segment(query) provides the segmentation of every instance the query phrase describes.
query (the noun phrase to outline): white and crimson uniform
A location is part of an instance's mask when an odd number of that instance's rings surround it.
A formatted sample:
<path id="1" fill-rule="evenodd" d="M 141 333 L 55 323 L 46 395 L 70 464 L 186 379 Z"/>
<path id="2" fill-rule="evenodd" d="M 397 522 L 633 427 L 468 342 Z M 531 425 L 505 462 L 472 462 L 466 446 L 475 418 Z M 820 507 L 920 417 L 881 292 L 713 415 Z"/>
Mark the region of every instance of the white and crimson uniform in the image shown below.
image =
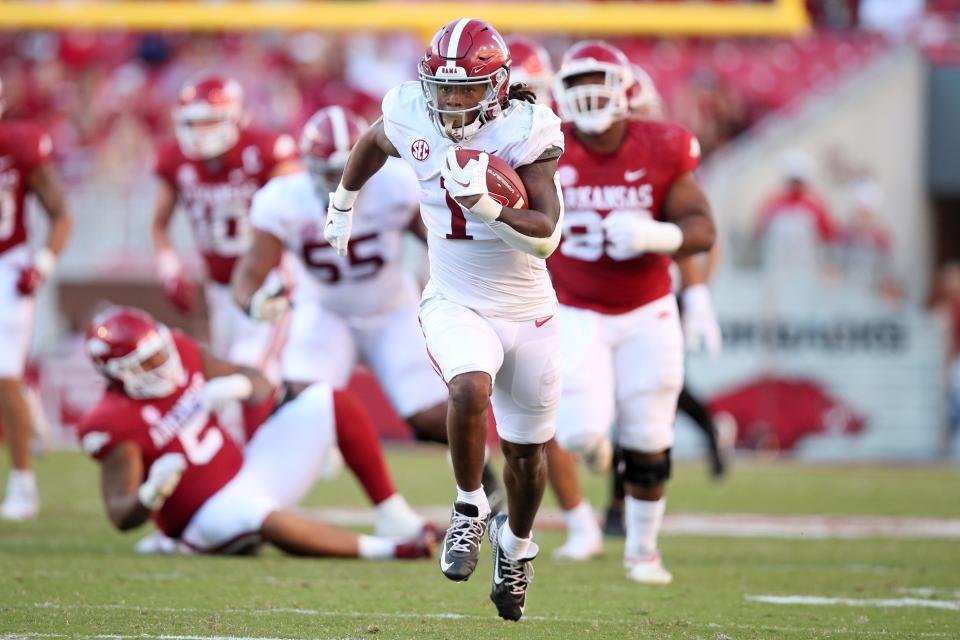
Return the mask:
<path id="1" fill-rule="evenodd" d="M 32 172 L 50 160 L 52 149 L 51 137 L 30 123 L 23 122 L 0 122 L 0 378 L 21 378 L 31 340 L 35 306 L 33 296 L 22 296 L 15 287 L 21 270 L 32 265 L 32 253 L 27 243 L 27 231 L 24 206 L 25 197 L 28 190 L 27 180 Z"/>
<path id="2" fill-rule="evenodd" d="M 676 402 L 683 383 L 683 336 L 669 271 L 672 257 L 660 254 L 621 255 L 605 241 L 603 219 L 615 211 L 630 211 L 662 221 L 662 208 L 667 192 L 678 177 L 697 168 L 700 156 L 698 142 L 689 132 L 674 124 L 652 121 L 629 121 L 624 142 L 614 154 L 600 154 L 590 151 L 577 140 L 570 125 L 564 125 L 568 145 L 558 168 L 566 207 L 562 244 L 547 262 L 561 306 L 563 394 L 558 414 L 557 441 L 566 449 L 577 450 L 609 435 L 610 427 L 616 420 L 619 444 L 626 449 L 654 453 L 672 447 Z"/>
<path id="3" fill-rule="evenodd" d="M 250 215 L 253 226 L 278 238 L 299 261 L 291 322 L 282 358 L 283 379 L 298 382 L 324 381 L 338 388 L 345 387 L 359 355 L 370 365 L 398 414 L 406 418 L 447 400 L 447 391 L 434 372 L 425 351 L 417 318 L 418 289 L 402 263 L 403 236 L 418 203 L 416 176 L 401 160 L 391 159 L 365 185 L 355 206 L 352 236 L 347 256 L 341 257 L 322 235 L 327 206 L 326 195 L 321 199 L 308 172 L 276 177 L 255 195 Z"/>
<path id="4" fill-rule="evenodd" d="M 181 453 L 189 464 L 175 490 L 153 517 L 156 526 L 168 537 L 181 539 L 190 546 L 201 551 L 230 551 L 236 544 L 254 540 L 268 513 L 296 505 L 313 485 L 323 458 L 322 453 L 336 443 L 332 389 L 314 384 L 254 428 L 253 437 L 242 451 L 218 424 L 216 417 L 205 410 L 202 401 L 205 379 L 202 368 L 201 353 L 197 344 L 183 334 L 173 333 L 186 376 L 182 385 L 170 396 L 157 399 L 133 399 L 114 388 L 108 388 L 97 406 L 79 423 L 78 432 L 85 453 L 101 461 L 119 444 L 131 441 L 141 450 L 145 480 L 151 464 L 166 453 Z"/>
<path id="5" fill-rule="evenodd" d="M 428 231 L 430 278 L 421 300 L 420 318 L 429 353 L 446 382 L 465 372 L 487 372 L 495 382 L 492 400 L 499 436 L 513 443 L 543 443 L 553 437 L 556 405 L 559 397 L 558 328 L 550 319 L 556 312 L 557 302 L 544 261 L 510 247 L 469 211 L 459 206 L 441 185 L 440 169 L 453 142 L 441 133 L 431 119 L 420 83 L 407 82 L 391 90 L 382 101 L 384 130 L 392 144 L 417 175 L 422 216 Z M 473 137 L 456 145 L 495 154 L 514 168 L 532 163 L 551 147 L 564 148 L 559 119 L 546 107 L 513 100 L 498 117 L 483 125 Z"/>
<path id="6" fill-rule="evenodd" d="M 267 182 L 277 165 L 297 156 L 296 144 L 291 136 L 273 134 L 254 129 L 241 129 L 238 142 L 221 157 L 212 161 L 190 159 L 184 156 L 175 140 L 171 139 L 160 143 L 157 150 L 156 174 L 174 190 L 180 204 L 188 215 L 198 249 L 203 257 L 207 272 L 206 296 L 210 315 L 210 338 L 214 354 L 235 363 L 263 368 L 271 357 L 278 357 L 281 340 L 271 323 L 253 321 L 232 300 L 229 284 L 234 265 L 252 243 L 252 228 L 248 217 L 253 194 Z"/>

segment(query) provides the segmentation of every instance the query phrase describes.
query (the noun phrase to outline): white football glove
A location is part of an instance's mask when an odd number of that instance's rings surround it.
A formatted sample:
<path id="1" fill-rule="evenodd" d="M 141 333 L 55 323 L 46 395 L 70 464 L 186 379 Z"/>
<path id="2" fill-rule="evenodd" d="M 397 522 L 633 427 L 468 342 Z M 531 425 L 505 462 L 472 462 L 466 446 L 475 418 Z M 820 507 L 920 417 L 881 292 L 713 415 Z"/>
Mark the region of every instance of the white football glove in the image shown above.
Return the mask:
<path id="1" fill-rule="evenodd" d="M 440 173 L 444 180 L 444 186 L 446 190 L 452 197 L 481 196 L 488 193 L 486 178 L 489 157 L 487 153 L 481 153 L 477 159 L 470 159 L 465 166 L 460 167 L 456 154 L 456 149 L 452 147 L 448 150 L 446 161 L 442 167 Z"/>
<path id="2" fill-rule="evenodd" d="M 291 307 L 288 291 L 282 282 L 276 281 L 257 290 L 251 297 L 246 310 L 248 315 L 255 320 L 273 322 L 283 316 Z"/>
<path id="3" fill-rule="evenodd" d="M 214 412 L 222 409 L 231 402 L 247 400 L 253 394 L 253 384 L 249 377 L 241 373 L 229 375 L 210 379 L 206 381 L 202 393 L 203 406 L 206 410 Z"/>
<path id="4" fill-rule="evenodd" d="M 615 259 L 628 259 L 647 252 L 671 254 L 679 248 L 683 240 L 682 230 L 673 223 L 656 221 L 637 211 L 614 211 L 602 221 L 606 237 L 612 246 L 611 256 Z"/>
<path id="5" fill-rule="evenodd" d="M 149 470 L 147 479 L 138 489 L 138 499 L 148 510 L 155 511 L 160 509 L 165 501 L 175 490 L 181 478 L 187 467 L 187 462 L 182 453 L 167 453 L 156 459 Z"/>
<path id="6" fill-rule="evenodd" d="M 683 314 L 683 328 L 687 350 L 693 352 L 704 350 L 711 358 L 719 355 L 722 349 L 722 333 L 712 303 L 710 292 L 705 284 L 690 286 L 682 291 Z"/>
<path id="7" fill-rule="evenodd" d="M 352 206 L 346 210 L 340 210 L 333 205 L 335 194 L 331 193 L 329 198 L 329 202 L 326 221 L 324 229 L 324 237 L 337 251 L 338 255 L 343 256 L 347 256 L 347 248 L 351 233 L 353 208 Z"/>

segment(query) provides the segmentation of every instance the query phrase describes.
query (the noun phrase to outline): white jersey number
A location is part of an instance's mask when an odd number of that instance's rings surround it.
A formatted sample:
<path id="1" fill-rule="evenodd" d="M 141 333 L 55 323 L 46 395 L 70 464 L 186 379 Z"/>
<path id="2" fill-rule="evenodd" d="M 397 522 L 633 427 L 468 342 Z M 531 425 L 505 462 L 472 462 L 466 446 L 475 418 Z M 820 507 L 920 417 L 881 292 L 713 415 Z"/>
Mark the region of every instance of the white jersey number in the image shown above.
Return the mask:
<path id="1" fill-rule="evenodd" d="M 565 256 L 587 262 L 595 262 L 599 260 L 605 255 L 616 261 L 628 260 L 637 257 L 637 253 L 620 251 L 607 243 L 603 226 L 604 216 L 599 211 L 593 210 L 582 210 L 565 212 L 563 230 L 562 234 L 563 240 L 559 248 L 560 252 Z M 607 215 L 618 213 L 625 213 L 640 214 L 646 217 L 652 218 L 652 214 L 647 210 L 627 209 L 610 210 Z"/>
<path id="2" fill-rule="evenodd" d="M 177 435 L 189 462 L 193 465 L 205 465 L 211 461 L 222 447 L 224 442 L 222 433 L 219 429 L 211 427 L 200 437 L 207 424 L 206 414 L 193 420 Z"/>
<path id="3" fill-rule="evenodd" d="M 348 246 L 348 262 L 340 259 L 333 247 L 327 241 L 304 243 L 302 250 L 302 259 L 315 277 L 323 283 L 334 284 L 342 280 L 351 281 L 359 281 L 374 277 L 387 262 L 381 254 L 379 234 L 371 233 L 352 238 Z"/>

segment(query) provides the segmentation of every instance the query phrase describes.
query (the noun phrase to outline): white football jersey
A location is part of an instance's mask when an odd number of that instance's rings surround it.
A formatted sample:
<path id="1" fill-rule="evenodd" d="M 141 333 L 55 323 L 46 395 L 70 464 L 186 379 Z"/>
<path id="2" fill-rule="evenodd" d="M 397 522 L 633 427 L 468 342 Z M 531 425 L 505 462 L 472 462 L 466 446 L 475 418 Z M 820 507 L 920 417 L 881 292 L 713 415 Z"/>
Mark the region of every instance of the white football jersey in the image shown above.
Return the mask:
<path id="1" fill-rule="evenodd" d="M 550 147 L 564 148 L 559 118 L 547 107 L 514 100 L 500 116 L 484 125 L 467 142 L 455 143 L 440 132 L 429 114 L 419 82 L 405 82 L 387 93 L 382 106 L 385 133 L 402 158 L 415 172 L 418 180 L 421 211 L 428 233 L 430 277 L 424 296 L 436 292 L 450 300 L 488 316 L 509 318 L 520 321 L 535 319 L 555 312 L 556 298 L 544 261 L 510 247 L 481 220 L 455 202 L 441 185 L 440 169 L 451 146 L 480 150 L 499 157 L 515 168 L 531 163 Z"/>
<path id="2" fill-rule="evenodd" d="M 255 194 L 251 208 L 251 225 L 279 238 L 287 250 L 296 256 L 302 269 L 295 269 L 297 280 L 296 300 L 318 299 L 324 307 L 341 316 L 374 316 L 416 302 L 416 289 L 411 277 L 404 271 L 402 257 L 403 234 L 409 225 L 418 202 L 416 180 L 411 170 L 400 160 L 390 159 L 362 189 L 356 204 L 348 255 L 341 257 L 323 236 L 328 198 L 317 194 L 311 177 L 306 171 L 274 178 Z M 303 271 L 309 272 L 311 279 L 299 277 Z"/>

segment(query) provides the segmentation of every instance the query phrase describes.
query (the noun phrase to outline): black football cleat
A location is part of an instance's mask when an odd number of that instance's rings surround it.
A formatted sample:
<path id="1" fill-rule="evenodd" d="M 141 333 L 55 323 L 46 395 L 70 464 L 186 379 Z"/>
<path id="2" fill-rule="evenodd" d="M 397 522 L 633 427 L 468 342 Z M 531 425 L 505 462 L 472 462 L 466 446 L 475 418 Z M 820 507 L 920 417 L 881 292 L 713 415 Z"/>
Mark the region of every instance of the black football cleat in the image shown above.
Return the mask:
<path id="1" fill-rule="evenodd" d="M 519 621 L 524 611 L 526 592 L 534 576 L 532 561 L 537 555 L 538 549 L 535 544 L 531 544 L 532 555 L 527 558 L 516 560 L 509 559 L 502 553 L 499 542 L 499 532 L 507 524 L 507 514 L 501 512 L 492 519 L 489 529 L 489 537 L 492 547 L 494 563 L 493 580 L 490 598 L 497 608 L 500 618 L 511 621 Z"/>
<path id="2" fill-rule="evenodd" d="M 605 536 L 615 538 L 625 538 L 626 534 L 623 509 L 612 505 L 607 508 L 602 529 Z"/>
<path id="3" fill-rule="evenodd" d="M 465 581 L 472 575 L 478 562 L 481 544 L 489 519 L 489 515 L 480 518 L 478 508 L 474 505 L 462 502 L 456 502 L 453 507 L 450 523 L 445 534 L 439 560 L 442 573 L 449 579 L 455 581 Z"/>

